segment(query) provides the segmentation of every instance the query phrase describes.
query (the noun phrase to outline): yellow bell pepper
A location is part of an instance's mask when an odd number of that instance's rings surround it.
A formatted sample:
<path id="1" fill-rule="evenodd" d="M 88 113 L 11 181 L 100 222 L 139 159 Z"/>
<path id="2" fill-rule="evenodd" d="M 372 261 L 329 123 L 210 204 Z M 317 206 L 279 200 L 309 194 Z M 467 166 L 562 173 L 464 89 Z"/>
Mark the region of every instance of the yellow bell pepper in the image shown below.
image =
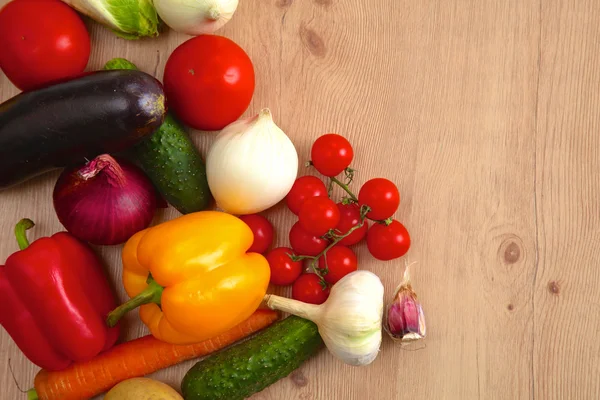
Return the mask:
<path id="1" fill-rule="evenodd" d="M 156 339 L 175 344 L 191 344 L 211 338 L 233 327 L 249 317 L 259 306 L 266 292 L 270 277 L 268 261 L 260 254 L 247 252 L 253 241 L 253 232 L 242 220 L 229 214 L 215 211 L 202 211 L 185 215 L 139 232 L 128 240 L 122 251 L 123 269 L 122 279 L 126 292 L 132 298 L 109 314 L 107 322 L 112 327 L 127 312 L 140 306 L 140 317 Z"/>

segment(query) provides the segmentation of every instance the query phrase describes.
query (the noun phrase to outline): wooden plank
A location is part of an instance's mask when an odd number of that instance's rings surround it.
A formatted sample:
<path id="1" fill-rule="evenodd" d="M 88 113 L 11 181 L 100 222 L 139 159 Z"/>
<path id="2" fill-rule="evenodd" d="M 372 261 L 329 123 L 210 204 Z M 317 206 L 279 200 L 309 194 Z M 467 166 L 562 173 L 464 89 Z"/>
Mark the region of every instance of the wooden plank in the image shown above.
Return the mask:
<path id="1" fill-rule="evenodd" d="M 258 86 L 247 116 L 267 106 L 272 109 L 277 123 L 291 136 L 303 159 L 307 158 L 312 140 L 331 130 L 347 136 L 356 148 L 357 188 L 370 177 L 384 176 L 397 182 L 404 200 L 396 216 L 410 229 L 414 244 L 407 258 L 418 263 L 414 270 L 414 283 L 425 308 L 429 330 L 425 348 L 406 352 L 386 338 L 379 358 L 368 368 L 352 368 L 341 364 L 324 351 L 295 373 L 253 397 L 257 399 L 443 399 L 598 398 L 598 344 L 592 341 L 599 328 L 598 273 L 595 249 L 597 210 L 596 136 L 589 135 L 598 125 L 595 42 L 599 7 L 591 0 L 553 2 L 540 8 L 540 1 L 495 0 L 401 1 L 274 0 L 242 3 L 232 22 L 218 33 L 237 41 L 254 60 Z M 27 215 L 38 223 L 32 238 L 50 234 L 61 229 L 51 206 L 51 191 L 58 173 L 51 173 L 0 194 L 0 260 L 16 250 L 11 229 L 17 219 Z M 88 69 L 96 69 L 113 56 L 126 57 L 160 79 L 167 57 L 187 36 L 170 32 L 156 39 L 126 42 L 89 20 L 94 48 Z M 357 249 L 360 267 L 380 274 L 389 299 L 401 276 L 404 261 L 376 263 L 361 244 Z M 23 357 L 5 332 L 0 332 L 0 358 L 11 360 L 19 385 L 29 387 L 37 370 Z M 118 278 L 120 270 L 119 247 L 97 248 L 105 261 L 121 300 L 126 299 Z M 277 244 L 286 244 L 293 217 L 280 205 L 267 214 L 278 227 Z M 176 387 L 193 361 L 152 375 Z M 1 365 L 0 384 L 8 400 L 20 396 L 6 365 Z M 127 316 L 125 340 L 147 332 L 135 314 Z M 0 74 L 0 100 L 6 100 L 18 91 Z M 204 154 L 214 134 L 194 133 L 194 139 Z M 560 295 L 549 295 L 549 281 L 559 282 Z M 178 215 L 171 209 L 159 213 L 156 222 Z M 568 324 L 580 315 L 584 321 Z"/>
<path id="2" fill-rule="evenodd" d="M 600 4 L 594 0 L 542 2 L 542 28 L 541 33 L 538 116 L 538 125 L 536 139 L 536 181 L 539 259 L 535 282 L 534 304 L 535 308 L 533 370 L 536 377 L 534 392 L 537 399 L 600 399 L 600 344 L 597 339 L 600 328 L 600 263 L 598 198 L 600 194 L 600 140 L 598 133 L 600 126 L 600 57 L 598 53 L 598 38 L 600 34 Z"/>

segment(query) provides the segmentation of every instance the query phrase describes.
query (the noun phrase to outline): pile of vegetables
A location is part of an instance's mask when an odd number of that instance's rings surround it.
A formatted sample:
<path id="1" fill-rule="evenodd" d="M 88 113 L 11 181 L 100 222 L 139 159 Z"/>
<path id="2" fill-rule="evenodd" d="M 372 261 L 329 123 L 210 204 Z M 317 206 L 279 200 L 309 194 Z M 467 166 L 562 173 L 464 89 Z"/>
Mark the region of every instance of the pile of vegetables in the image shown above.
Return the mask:
<path id="1" fill-rule="evenodd" d="M 364 183 L 357 197 L 349 188 L 356 172 L 350 166 L 354 151 L 348 140 L 337 134 L 326 134 L 316 140 L 311 149 L 312 160 L 307 163 L 330 180 L 327 185 L 316 176 L 308 175 L 297 178 L 285 196 L 285 201 L 290 211 L 299 218 L 289 231 L 289 247 L 277 247 L 265 253 L 271 269 L 271 283 L 277 285 L 292 285 L 292 297 L 305 303 L 320 304 L 327 299 L 331 286 L 348 274 L 358 269 L 358 260 L 351 247 L 366 239 L 368 250 L 373 257 L 382 261 L 390 261 L 404 256 L 410 248 L 411 240 L 407 228 L 393 217 L 400 204 L 400 194 L 395 184 L 384 178 L 374 178 Z M 265 243 L 263 231 L 272 231 L 272 226 L 262 217 L 256 214 L 242 218 L 254 218 L 251 224 L 260 243 L 256 248 L 267 249 L 271 243 Z M 346 195 L 336 203 L 332 198 L 334 185 L 341 187 Z M 241 168 L 231 176 L 244 176 Z M 304 261 L 308 261 L 308 273 L 304 273 Z M 243 198 L 252 200 L 251 193 L 247 193 Z M 223 208 L 228 209 L 228 204 L 222 200 Z M 345 182 L 337 178 L 344 173 Z M 250 165 L 260 165 L 260 161 L 256 161 Z M 223 196 L 227 199 L 235 196 Z"/>
<path id="2" fill-rule="evenodd" d="M 45 172 L 63 168 L 51 195 L 56 217 L 66 230 L 30 243 L 25 233 L 35 225 L 29 218 L 19 221 L 14 229 L 19 249 L 0 268 L 0 323 L 26 357 L 40 368 L 28 399 L 59 400 L 87 399 L 106 392 L 105 399 L 244 399 L 285 377 L 324 347 L 339 361 L 354 366 L 367 366 L 377 359 L 385 330 L 394 341 L 406 344 L 426 337 L 423 310 L 411 285 L 408 265 L 390 303 L 384 304 L 384 285 L 374 272 L 358 269 L 359 260 L 353 248 L 364 242 L 373 259 L 384 262 L 401 258 L 410 250 L 411 238 L 405 226 L 394 217 L 400 205 L 400 192 L 394 183 L 383 177 L 367 180 L 356 194 L 350 189 L 355 176 L 353 147 L 345 137 L 331 132 L 314 140 L 306 167 L 318 173 L 298 177 L 300 159 L 296 148 L 269 108 L 244 118 L 255 90 L 255 71 L 249 55 L 238 44 L 222 36 L 209 35 L 229 21 L 238 6 L 238 0 L 121 0 L 13 0 L 0 10 L 0 68 L 22 93 L 0 104 L 0 190 L 15 186 Z M 157 36 L 166 26 L 194 36 L 177 47 L 167 60 L 162 83 L 122 57 L 109 60 L 101 71 L 86 71 L 90 50 L 90 37 L 77 11 L 107 26 L 126 40 Z M 119 305 L 93 246 L 121 246 L 122 274 L 120 281 L 130 299 Z M 282 202 L 298 218 L 287 236 L 289 245 L 274 246 L 275 228 L 267 217 L 268 210 Z M 184 375 L 179 391 L 144 376 L 164 368 L 207 355 Z M 119 341 L 123 315 L 135 309 L 150 334 L 124 343 Z M 204 159 L 185 127 L 216 135 Z M 168 221 L 155 221 L 156 209 L 170 205 L 182 214 Z M 269 284 L 291 287 L 292 299 L 268 294 Z M 292 315 L 282 320 L 275 309 Z M 334 200 L 335 191 L 345 195 Z"/>

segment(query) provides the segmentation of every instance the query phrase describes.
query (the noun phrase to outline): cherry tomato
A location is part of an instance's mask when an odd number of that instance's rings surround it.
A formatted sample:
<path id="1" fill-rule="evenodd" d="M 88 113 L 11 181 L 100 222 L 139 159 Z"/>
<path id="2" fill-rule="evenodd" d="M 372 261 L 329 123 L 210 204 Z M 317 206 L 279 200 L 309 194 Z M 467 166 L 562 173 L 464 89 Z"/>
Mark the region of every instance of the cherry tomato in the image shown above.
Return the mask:
<path id="1" fill-rule="evenodd" d="M 319 178 L 312 176 L 304 176 L 297 179 L 286 197 L 286 202 L 288 207 L 294 214 L 298 215 L 304 201 L 309 198 L 322 196 L 327 197 L 328 195 L 326 186 Z"/>
<path id="2" fill-rule="evenodd" d="M 327 300 L 330 291 L 329 288 L 325 289 L 321 286 L 319 277 L 315 274 L 309 274 L 302 274 L 294 283 L 292 287 L 292 298 L 305 303 L 316 304 L 322 304 Z"/>
<path id="3" fill-rule="evenodd" d="M 272 225 L 264 216 L 257 214 L 251 214 L 238 217 L 243 221 L 251 228 L 254 236 L 254 241 L 248 252 L 263 253 L 267 250 L 272 243 L 274 234 L 274 230 Z"/>
<path id="4" fill-rule="evenodd" d="M 340 213 L 340 220 L 335 229 L 340 234 L 345 234 L 352 228 L 360 223 L 360 207 L 356 204 L 346 204 L 338 203 L 337 206 Z M 345 246 L 353 245 L 361 241 L 366 236 L 368 229 L 368 222 L 366 219 L 362 226 L 354 231 L 348 236 L 344 238 L 338 243 Z"/>
<path id="5" fill-rule="evenodd" d="M 367 246 L 369 251 L 373 257 L 379 260 L 386 261 L 402 257 L 409 250 L 411 242 L 410 236 L 407 230 L 401 223 L 396 220 L 392 220 L 391 224 L 388 226 L 378 223 L 373 224 L 367 235 Z"/>
<path id="6" fill-rule="evenodd" d="M 349 166 L 353 159 L 353 150 L 351 145 L 347 139 L 337 134 L 330 133 L 319 137 L 314 143 L 311 150 L 311 160 L 315 168 L 322 174 L 329 177 L 335 176 L 341 173 Z"/>
<path id="7" fill-rule="evenodd" d="M 395 184 L 389 180 L 382 178 L 375 178 L 366 182 L 361 188 L 359 192 L 358 199 L 360 205 L 368 205 L 372 210 L 366 215 L 373 220 L 384 220 L 392 216 L 398 208 L 400 201 L 400 194 Z"/>
<path id="8" fill-rule="evenodd" d="M 336 245 L 327 251 L 324 256 L 319 258 L 319 268 L 323 270 L 327 268 L 328 269 L 328 273 L 324 275 L 325 281 L 333 285 L 346 275 L 357 270 L 357 258 L 354 252 L 346 246 Z"/>
<path id="9" fill-rule="evenodd" d="M 250 59 L 243 49 L 233 41 L 225 37 L 214 35 L 199 35 L 185 42 L 175 49 L 167 61 L 164 73 L 164 86 L 169 106 L 184 123 L 195 129 L 214 131 L 222 129 L 239 118 L 248 107 L 253 95 L 255 84 L 254 68 Z"/>
<path id="10" fill-rule="evenodd" d="M 328 246 L 328 241 L 312 234 L 303 229 L 299 222 L 296 222 L 292 227 L 289 234 L 289 241 L 296 255 L 302 255 L 315 256 L 322 252 Z"/>
<path id="11" fill-rule="evenodd" d="M 0 67 L 12 83 L 21 90 L 28 91 L 80 75 L 87 65 L 90 53 L 90 37 L 82 20 L 76 12 L 60 0 L 15 0 L 8 3 L 0 12 Z"/>
<path id="12" fill-rule="evenodd" d="M 293 261 L 288 255 L 294 253 L 292 249 L 287 247 L 279 247 L 272 250 L 267 254 L 266 258 L 269 264 L 271 272 L 270 282 L 276 285 L 290 285 L 302 274 L 302 261 Z"/>
<path id="13" fill-rule="evenodd" d="M 316 236 L 323 236 L 331 229 L 335 228 L 340 219 L 340 213 L 335 202 L 334 202 L 327 197 L 313 197 L 306 200 L 302 205 L 299 216 L 299 221 L 302 227 L 308 232 Z"/>

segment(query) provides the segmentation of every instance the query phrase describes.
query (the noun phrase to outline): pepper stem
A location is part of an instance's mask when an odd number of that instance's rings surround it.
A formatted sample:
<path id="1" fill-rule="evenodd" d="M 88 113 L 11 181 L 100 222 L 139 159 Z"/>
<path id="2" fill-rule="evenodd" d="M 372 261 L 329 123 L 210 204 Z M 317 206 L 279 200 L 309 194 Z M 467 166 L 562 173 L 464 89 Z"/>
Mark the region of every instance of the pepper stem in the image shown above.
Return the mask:
<path id="1" fill-rule="evenodd" d="M 30 219 L 24 218 L 17 223 L 14 230 L 17 242 L 20 250 L 25 250 L 30 244 L 27 238 L 26 233 L 27 230 L 35 226 L 34 222 Z"/>
<path id="2" fill-rule="evenodd" d="M 151 278 L 148 278 L 148 287 L 136 296 L 127 301 L 116 308 L 108 314 L 106 322 L 109 327 L 114 327 L 123 316 L 128 312 L 142 305 L 151 303 L 160 304 L 162 293 L 164 288 Z"/>
<path id="3" fill-rule="evenodd" d="M 35 389 L 32 388 L 26 392 L 27 394 L 27 399 L 30 400 L 38 400 L 39 398 L 37 393 Z"/>

